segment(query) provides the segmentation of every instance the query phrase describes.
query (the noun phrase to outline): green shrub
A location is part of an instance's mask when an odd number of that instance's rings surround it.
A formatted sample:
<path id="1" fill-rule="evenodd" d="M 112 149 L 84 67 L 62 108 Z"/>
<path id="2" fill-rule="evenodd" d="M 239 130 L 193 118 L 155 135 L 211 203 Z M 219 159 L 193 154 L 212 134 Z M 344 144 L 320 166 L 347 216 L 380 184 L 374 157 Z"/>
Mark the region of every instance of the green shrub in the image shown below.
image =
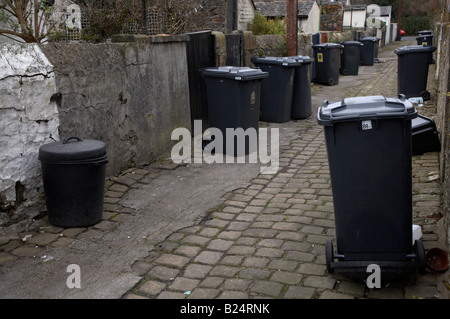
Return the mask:
<path id="1" fill-rule="evenodd" d="M 252 31 L 254 35 L 269 35 L 282 34 L 286 34 L 286 23 L 279 18 L 272 19 L 268 19 L 260 14 L 261 13 L 256 13 L 256 14 L 253 20 L 249 25 L 249 30 Z"/>
<path id="2" fill-rule="evenodd" d="M 428 16 L 409 16 L 407 17 L 403 17 L 401 21 L 401 29 L 405 30 L 406 34 L 409 35 L 417 35 L 417 32 L 423 30 L 429 30 L 431 27 L 431 22 Z"/>

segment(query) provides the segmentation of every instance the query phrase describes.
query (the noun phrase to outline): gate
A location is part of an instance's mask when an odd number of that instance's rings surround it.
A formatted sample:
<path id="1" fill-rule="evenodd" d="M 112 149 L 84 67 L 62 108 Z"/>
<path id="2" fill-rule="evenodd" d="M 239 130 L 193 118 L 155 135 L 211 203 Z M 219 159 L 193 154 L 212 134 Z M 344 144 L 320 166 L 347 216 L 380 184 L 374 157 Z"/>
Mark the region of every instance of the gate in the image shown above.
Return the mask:
<path id="1" fill-rule="evenodd" d="M 215 45 L 213 36 L 211 31 L 202 31 L 200 32 L 188 33 L 190 40 L 187 45 L 188 76 L 189 80 L 189 84 L 190 104 L 192 132 L 193 134 L 194 120 L 202 120 L 203 126 L 203 131 L 209 128 L 208 109 L 207 99 L 206 84 L 199 70 L 205 67 L 216 67 L 215 56 Z"/>

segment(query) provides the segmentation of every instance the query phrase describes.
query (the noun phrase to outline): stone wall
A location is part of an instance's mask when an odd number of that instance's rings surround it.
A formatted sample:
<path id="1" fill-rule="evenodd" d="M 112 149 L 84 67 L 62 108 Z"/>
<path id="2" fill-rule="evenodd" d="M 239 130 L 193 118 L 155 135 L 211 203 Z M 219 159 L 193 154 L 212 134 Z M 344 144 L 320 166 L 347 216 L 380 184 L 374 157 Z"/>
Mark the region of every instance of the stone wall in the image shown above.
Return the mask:
<path id="1" fill-rule="evenodd" d="M 247 31 L 247 27 L 248 23 L 252 22 L 255 15 L 254 5 L 253 4 L 251 0 L 238 0 L 238 10 L 237 14 L 238 18 L 238 30 Z"/>
<path id="2" fill-rule="evenodd" d="M 256 36 L 250 31 L 244 31 L 241 33 L 242 37 L 243 50 L 235 50 L 238 51 L 242 51 L 244 55 L 241 60 L 243 61 L 242 66 L 253 67 L 251 60 L 252 57 L 263 57 L 268 56 L 279 57 L 287 55 L 286 43 L 286 39 L 284 35 L 260 35 Z M 216 62 L 217 66 L 221 66 L 226 65 L 227 58 L 226 43 L 226 36 L 221 32 L 214 31 L 213 36 L 215 37 L 216 51 Z M 311 56 L 313 55 L 312 44 L 312 36 L 299 34 L 298 39 L 298 55 Z"/>
<path id="3" fill-rule="evenodd" d="M 171 132 L 178 127 L 191 128 L 186 47 L 187 36 L 165 37 L 125 36 L 113 40 L 125 42 L 104 44 L 68 43 L 40 45 L 1 44 L 0 73 L 0 94 L 7 99 L 0 104 L 0 143 L 2 151 L 0 158 L 0 225 L 17 219 L 40 214 L 43 202 L 42 180 L 38 153 L 40 145 L 74 136 L 105 141 L 108 153 L 107 175 L 112 177 L 128 167 L 152 162 L 168 152 L 176 141 L 171 141 Z"/>
<path id="4" fill-rule="evenodd" d="M 36 44 L 0 44 L 0 94 L 1 98 L 0 111 L 0 225 L 13 221 L 21 214 L 33 213 L 35 208 L 39 211 L 43 207 L 42 186 L 38 156 L 39 147 L 43 144 L 58 140 L 59 115 L 56 104 L 51 98 L 52 94 L 56 91 L 56 84 L 53 66 Z"/>
<path id="5" fill-rule="evenodd" d="M 441 149 L 440 158 L 440 170 L 441 180 L 443 184 L 443 211 L 446 219 L 447 239 L 447 245 L 450 249 L 450 216 L 449 212 L 450 208 L 450 124 L 450 103 L 448 95 L 450 91 L 450 23 L 446 23 L 442 24 L 438 23 L 435 28 L 434 37 L 435 45 L 437 45 L 436 61 L 435 68 L 436 66 L 438 100 L 437 101 L 437 115 L 435 120 L 437 128 L 440 134 Z"/>

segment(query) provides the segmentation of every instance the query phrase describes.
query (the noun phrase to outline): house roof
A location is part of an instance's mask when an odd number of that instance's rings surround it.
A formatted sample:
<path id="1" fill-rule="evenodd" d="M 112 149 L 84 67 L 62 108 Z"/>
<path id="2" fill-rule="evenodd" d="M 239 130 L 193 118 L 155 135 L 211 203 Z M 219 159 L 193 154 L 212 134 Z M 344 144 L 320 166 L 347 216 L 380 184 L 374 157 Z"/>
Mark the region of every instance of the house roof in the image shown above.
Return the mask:
<path id="1" fill-rule="evenodd" d="M 269 1 L 254 1 L 255 6 L 259 13 L 264 16 L 275 17 L 280 16 L 278 17 L 283 17 L 287 15 L 287 10 L 286 1 L 274 0 L 276 1 Z M 308 16 L 314 5 L 314 1 L 298 1 L 298 16 Z"/>
<path id="2" fill-rule="evenodd" d="M 380 9 L 380 16 L 389 16 L 391 15 L 391 11 L 392 7 L 390 6 L 381 6 Z"/>
<path id="3" fill-rule="evenodd" d="M 359 4 L 355 5 L 349 5 L 344 7 L 344 11 L 350 11 L 361 10 L 365 10 L 367 9 L 367 5 L 363 4 Z"/>

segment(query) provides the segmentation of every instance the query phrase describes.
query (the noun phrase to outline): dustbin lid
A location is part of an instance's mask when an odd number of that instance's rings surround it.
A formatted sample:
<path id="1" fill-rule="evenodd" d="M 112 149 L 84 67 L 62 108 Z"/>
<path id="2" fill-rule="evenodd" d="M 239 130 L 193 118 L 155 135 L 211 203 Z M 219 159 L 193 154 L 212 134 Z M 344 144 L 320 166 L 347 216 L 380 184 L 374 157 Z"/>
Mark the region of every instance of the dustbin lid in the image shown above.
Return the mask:
<path id="1" fill-rule="evenodd" d="M 286 57 L 255 57 L 251 59 L 252 63 L 257 64 L 264 64 L 277 65 L 287 67 L 293 67 L 301 65 L 301 63 L 293 59 Z"/>
<path id="2" fill-rule="evenodd" d="M 433 33 L 433 31 L 431 30 L 424 30 L 416 32 L 420 35 L 432 35 Z"/>
<path id="3" fill-rule="evenodd" d="M 313 48 L 325 48 L 329 49 L 338 48 L 342 48 L 344 47 L 340 44 L 336 43 L 319 43 L 321 44 L 317 44 L 313 45 Z"/>
<path id="4" fill-rule="evenodd" d="M 364 44 L 358 41 L 344 41 L 339 43 L 342 45 L 347 46 L 363 46 Z"/>
<path id="5" fill-rule="evenodd" d="M 40 147 L 39 152 L 39 160 L 46 162 L 60 163 L 75 162 L 86 162 L 92 160 L 94 161 L 100 158 L 104 158 L 106 155 L 106 146 L 104 142 L 95 140 L 83 140 L 77 137 L 71 137 L 63 141 L 46 144 Z"/>
<path id="6" fill-rule="evenodd" d="M 395 49 L 394 52 L 398 55 L 402 55 L 415 53 L 430 52 L 434 52 L 436 49 L 436 47 L 430 46 L 415 45 L 411 46 L 406 46 Z"/>
<path id="7" fill-rule="evenodd" d="M 417 112 L 411 102 L 406 99 L 404 95 L 402 95 L 398 98 L 386 98 L 382 96 L 373 96 L 346 98 L 340 102 L 330 103 L 326 100 L 320 108 L 319 108 L 317 116 L 319 124 L 326 126 L 331 126 L 335 123 L 340 122 L 366 120 L 372 120 L 392 118 L 402 118 L 406 120 L 410 120 L 417 117 Z"/>
<path id="8" fill-rule="evenodd" d="M 425 39 L 432 39 L 433 37 L 433 35 L 429 34 L 423 34 L 425 35 L 421 35 L 417 37 L 416 36 L 416 40 Z"/>
<path id="9" fill-rule="evenodd" d="M 223 66 L 219 67 L 209 68 L 204 68 L 200 70 L 203 75 L 212 77 L 216 77 L 227 78 L 241 81 L 245 81 L 258 79 L 262 79 L 268 77 L 268 72 L 264 72 L 258 68 L 241 67 L 231 66 Z"/>
<path id="10" fill-rule="evenodd" d="M 381 38 L 375 37 L 363 37 L 365 38 L 361 38 L 357 41 L 362 42 L 360 41 L 365 42 L 379 42 L 377 41 L 381 40 Z"/>
<path id="11" fill-rule="evenodd" d="M 308 57 L 310 56 L 304 56 L 299 55 L 295 56 L 291 56 L 287 58 L 292 59 L 302 63 L 303 64 L 311 63 L 314 62 L 314 58 Z"/>

